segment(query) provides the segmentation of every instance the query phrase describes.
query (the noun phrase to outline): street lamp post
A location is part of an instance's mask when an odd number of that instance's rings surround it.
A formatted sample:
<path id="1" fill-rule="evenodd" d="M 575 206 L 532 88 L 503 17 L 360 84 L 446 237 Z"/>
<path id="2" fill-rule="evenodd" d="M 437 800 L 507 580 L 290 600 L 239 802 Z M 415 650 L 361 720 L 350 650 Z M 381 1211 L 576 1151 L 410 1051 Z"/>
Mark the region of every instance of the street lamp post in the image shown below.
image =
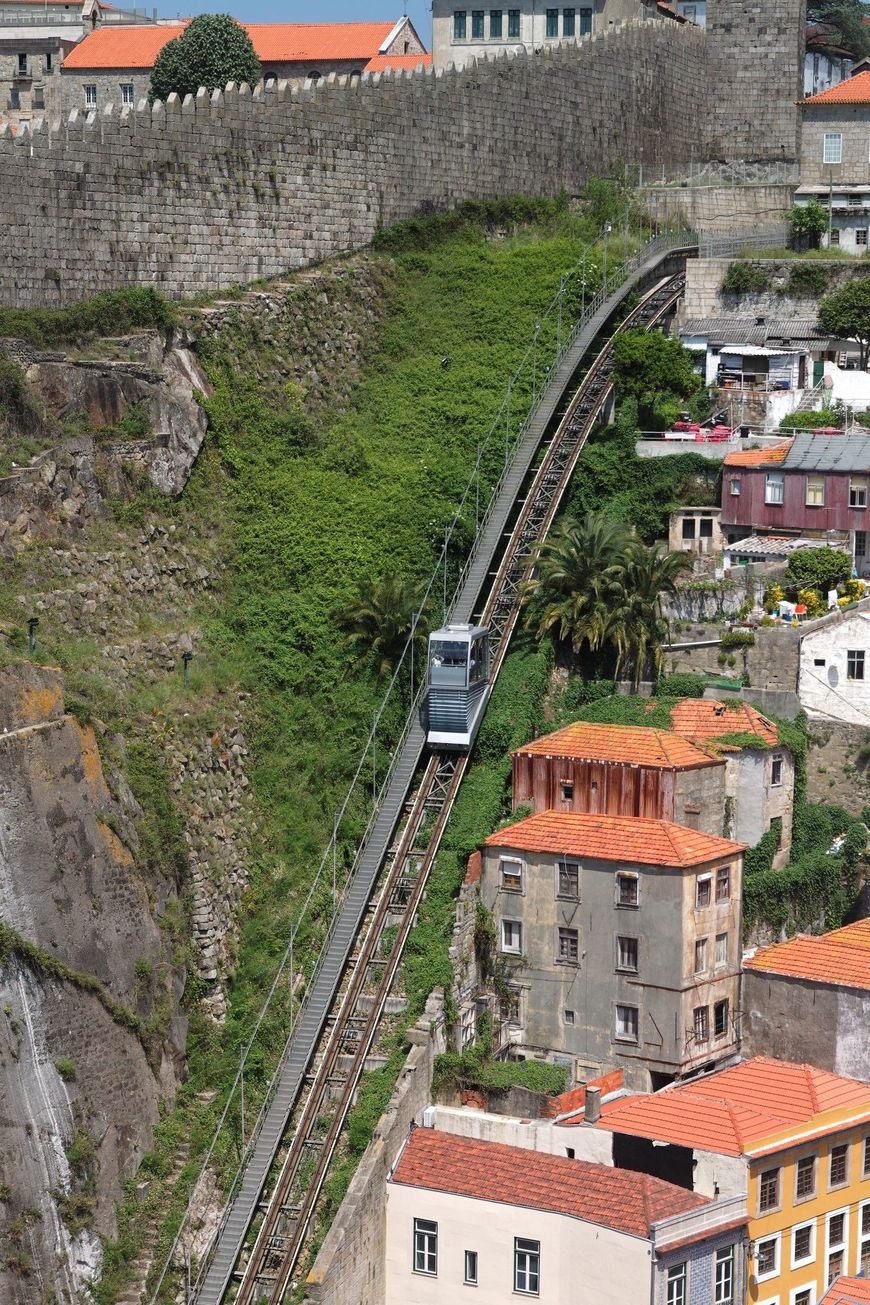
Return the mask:
<path id="1" fill-rule="evenodd" d="M 607 288 L 608 278 L 607 267 L 608 245 L 608 237 L 612 229 L 612 224 L 608 222 L 604 226 L 603 231 L 604 241 L 603 264 L 603 288 L 604 298 L 607 299 Z"/>

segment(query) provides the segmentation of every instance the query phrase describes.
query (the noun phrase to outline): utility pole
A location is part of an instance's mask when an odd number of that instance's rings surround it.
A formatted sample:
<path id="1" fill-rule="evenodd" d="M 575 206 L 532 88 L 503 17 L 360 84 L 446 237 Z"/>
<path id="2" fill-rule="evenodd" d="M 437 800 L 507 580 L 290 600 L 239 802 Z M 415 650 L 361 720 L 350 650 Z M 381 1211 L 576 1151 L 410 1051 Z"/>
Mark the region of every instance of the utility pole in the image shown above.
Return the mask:
<path id="1" fill-rule="evenodd" d="M 833 201 L 832 202 L 833 190 L 833 172 L 832 167 L 829 167 L 829 194 L 828 217 L 828 229 L 827 234 L 828 248 L 831 249 L 832 223 Z"/>

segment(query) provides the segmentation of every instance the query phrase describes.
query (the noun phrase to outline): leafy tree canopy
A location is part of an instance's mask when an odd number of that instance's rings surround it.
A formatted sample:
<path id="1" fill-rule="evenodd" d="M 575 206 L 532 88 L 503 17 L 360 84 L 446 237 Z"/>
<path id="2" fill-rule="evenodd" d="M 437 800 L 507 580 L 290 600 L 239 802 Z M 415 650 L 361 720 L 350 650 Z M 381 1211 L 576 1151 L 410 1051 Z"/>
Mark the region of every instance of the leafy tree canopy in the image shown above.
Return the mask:
<path id="1" fill-rule="evenodd" d="M 231 16 L 224 14 L 205 14 L 196 17 L 188 24 L 181 36 L 167 43 L 158 55 L 151 75 L 149 94 L 150 100 L 165 100 L 173 91 L 182 98 L 189 93 L 195 95 L 200 86 L 210 91 L 224 88 L 228 82 L 255 84 L 261 79 L 261 67 L 248 34 Z"/>
<path id="2" fill-rule="evenodd" d="M 853 279 L 841 288 L 824 297 L 819 305 L 819 321 L 826 332 L 838 338 L 856 340 L 860 350 L 860 369 L 866 369 L 870 342 L 870 278 L 859 277 Z"/>
<path id="3" fill-rule="evenodd" d="M 796 550 L 789 558 L 786 570 L 786 577 L 789 582 L 804 587 L 810 587 L 826 593 L 851 577 L 851 565 L 849 557 L 843 550 L 826 547 L 820 548 L 804 548 Z"/>
<path id="4" fill-rule="evenodd" d="M 620 400 L 628 397 L 636 399 L 640 409 L 643 428 L 660 428 L 673 423 L 683 402 L 700 389 L 703 383 L 693 368 L 692 354 L 678 341 L 664 336 L 660 331 L 628 330 L 617 336 L 613 349 L 615 383 Z"/>
<path id="5" fill-rule="evenodd" d="M 807 11 L 807 21 L 811 24 L 821 26 L 830 36 L 831 41 L 849 50 L 858 58 L 870 52 L 870 34 L 864 24 L 863 20 L 867 10 L 862 0 L 810 0 Z"/>
<path id="6" fill-rule="evenodd" d="M 822 234 L 826 231 L 828 222 L 828 211 L 818 199 L 812 198 L 806 205 L 793 205 L 784 215 L 790 226 L 795 247 L 805 244 L 817 249 Z"/>

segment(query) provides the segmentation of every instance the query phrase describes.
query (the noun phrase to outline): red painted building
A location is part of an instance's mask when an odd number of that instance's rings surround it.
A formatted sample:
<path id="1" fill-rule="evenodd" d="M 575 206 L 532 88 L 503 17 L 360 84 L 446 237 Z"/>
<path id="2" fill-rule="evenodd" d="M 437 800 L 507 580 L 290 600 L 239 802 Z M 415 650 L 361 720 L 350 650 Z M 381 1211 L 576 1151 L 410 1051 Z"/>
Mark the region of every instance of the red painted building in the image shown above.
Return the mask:
<path id="1" fill-rule="evenodd" d="M 870 435 L 817 435 L 807 431 L 768 449 L 736 452 L 726 456 L 723 474 L 721 523 L 724 538 L 731 544 L 750 534 L 796 535 L 813 538 L 848 534 L 850 549 L 860 572 L 864 570 L 868 556 L 868 485 L 870 481 Z"/>

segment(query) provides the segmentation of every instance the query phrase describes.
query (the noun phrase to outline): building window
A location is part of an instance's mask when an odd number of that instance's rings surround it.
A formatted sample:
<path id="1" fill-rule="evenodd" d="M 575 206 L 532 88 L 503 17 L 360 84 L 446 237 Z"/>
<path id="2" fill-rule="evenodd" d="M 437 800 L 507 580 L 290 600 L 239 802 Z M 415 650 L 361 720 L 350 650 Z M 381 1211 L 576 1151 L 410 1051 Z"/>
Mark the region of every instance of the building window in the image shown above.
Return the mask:
<path id="1" fill-rule="evenodd" d="M 484 20 L 485 16 L 484 11 L 472 11 L 472 24 L 471 35 L 473 40 L 482 40 L 484 37 Z"/>
<path id="2" fill-rule="evenodd" d="M 757 1261 L 756 1280 L 760 1281 L 771 1278 L 777 1275 L 779 1271 L 779 1251 L 780 1239 L 778 1235 L 760 1240 L 756 1244 Z"/>
<path id="3" fill-rule="evenodd" d="M 97 106 L 97 88 L 96 84 L 86 84 L 84 87 L 84 97 L 85 107 L 92 108 Z"/>
<path id="4" fill-rule="evenodd" d="M 517 1025 L 521 1024 L 521 990 L 511 987 L 500 997 L 500 1010 L 503 1021 Z"/>
<path id="5" fill-rule="evenodd" d="M 733 1305 L 734 1295 L 734 1247 L 730 1246 L 716 1251 L 714 1286 L 714 1305 Z"/>
<path id="6" fill-rule="evenodd" d="M 575 1022 L 575 1011 L 571 1009 L 563 1009 L 563 1020 L 566 1026 L 574 1026 Z"/>
<path id="7" fill-rule="evenodd" d="M 456 41 L 464 41 L 466 38 L 466 22 L 467 18 L 466 11 L 462 10 L 458 10 L 454 12 L 453 39 Z"/>
<path id="8" fill-rule="evenodd" d="M 591 8 L 581 8 L 579 12 L 580 20 L 580 36 L 591 34 L 592 28 L 592 14 L 593 12 Z"/>
<path id="9" fill-rule="evenodd" d="M 572 801 L 574 796 L 574 784 L 572 780 L 564 779 L 560 781 L 560 787 L 561 797 L 563 801 Z"/>
<path id="10" fill-rule="evenodd" d="M 709 1014 L 707 1006 L 701 1006 L 694 1009 L 693 1016 L 693 1020 L 694 1038 L 697 1043 L 707 1043 L 709 1040 Z"/>
<path id="11" fill-rule="evenodd" d="M 694 974 L 703 973 L 707 967 L 707 938 L 695 940 L 694 957 Z"/>
<path id="12" fill-rule="evenodd" d="M 639 903 L 639 884 L 637 875 L 625 874 L 616 874 L 616 901 L 618 906 L 636 908 Z"/>
<path id="13" fill-rule="evenodd" d="M 815 1181 L 816 1159 L 815 1154 L 801 1158 L 798 1162 L 796 1169 L 796 1186 L 795 1190 L 796 1200 L 804 1200 L 815 1196 Z"/>
<path id="14" fill-rule="evenodd" d="M 514 1266 L 515 1286 L 515 1291 L 530 1294 L 539 1294 L 540 1260 L 540 1242 L 535 1240 L 515 1238 Z"/>
<path id="15" fill-rule="evenodd" d="M 719 903 L 730 900 L 730 867 L 722 867 L 716 871 L 716 902 Z"/>
<path id="16" fill-rule="evenodd" d="M 686 1305 L 687 1266 L 685 1262 L 668 1268 L 667 1275 L 667 1282 L 666 1305 Z"/>
<path id="17" fill-rule="evenodd" d="M 564 37 L 574 37 L 576 26 L 576 10 L 573 8 L 565 8 L 563 11 L 563 18 L 562 31 Z"/>
<path id="18" fill-rule="evenodd" d="M 9 92 L 9 109 L 20 109 L 20 96 L 17 88 L 11 88 Z"/>
<path id="19" fill-rule="evenodd" d="M 18 76 L 27 76 L 27 53 L 18 53 L 17 58 L 17 66 Z"/>
<path id="20" fill-rule="evenodd" d="M 840 232 L 838 228 L 834 227 L 830 233 L 830 246 L 840 246 Z"/>
<path id="21" fill-rule="evenodd" d="M 134 102 L 134 85 L 131 83 L 124 83 L 120 85 L 121 95 L 121 101 L 123 105 L 132 105 Z"/>
<path id="22" fill-rule="evenodd" d="M 437 1275 L 437 1223 L 421 1219 L 414 1219 L 414 1272 L 431 1275 Z"/>
<path id="23" fill-rule="evenodd" d="M 717 969 L 728 965 L 728 932 L 715 935 L 715 955 L 714 962 Z"/>
<path id="24" fill-rule="evenodd" d="M 464 1280 L 466 1284 L 473 1285 L 477 1285 L 478 1281 L 478 1253 L 475 1251 L 466 1250 L 464 1254 Z"/>
<path id="25" fill-rule="evenodd" d="M 741 491 L 741 483 L 740 478 L 730 478 L 730 492 L 731 496 L 739 496 Z"/>
<path id="26" fill-rule="evenodd" d="M 848 1160 L 849 1147 L 845 1144 L 831 1147 L 829 1166 L 829 1189 L 842 1186 L 847 1182 Z"/>
<path id="27" fill-rule="evenodd" d="M 503 17 L 502 10 L 490 10 L 490 39 L 501 39 L 503 34 Z"/>
<path id="28" fill-rule="evenodd" d="M 546 10 L 546 22 L 545 33 L 547 38 L 558 38 L 558 9 L 551 8 Z"/>
<path id="29" fill-rule="evenodd" d="M 727 998 L 716 1002 L 714 1005 L 714 1036 L 717 1038 L 723 1037 L 727 1035 L 729 1026 L 729 1002 Z"/>
<path id="30" fill-rule="evenodd" d="M 475 1006 L 470 1006 L 465 1008 L 461 1012 L 460 1022 L 461 1036 L 461 1044 L 463 1048 L 467 1047 L 475 1040 L 476 1034 L 476 1029 Z"/>
<path id="31" fill-rule="evenodd" d="M 578 930 L 571 928 L 559 927 L 558 932 L 558 962 L 576 965 L 579 959 L 579 951 Z"/>
<path id="32" fill-rule="evenodd" d="M 791 1305 L 813 1305 L 814 1299 L 814 1287 L 805 1287 L 791 1292 Z"/>
<path id="33" fill-rule="evenodd" d="M 516 9 L 508 9 L 508 39 L 520 39 L 520 10 Z"/>
<path id="34" fill-rule="evenodd" d="M 823 148 L 823 163 L 828 164 L 839 164 L 842 160 L 842 133 L 830 132 L 824 133 Z"/>
<path id="35" fill-rule="evenodd" d="M 780 1168 L 775 1168 L 761 1172 L 759 1188 L 759 1213 L 761 1214 L 775 1210 L 779 1207 Z"/>
<path id="36" fill-rule="evenodd" d="M 859 1207 L 859 1238 L 858 1271 L 865 1276 L 870 1276 L 870 1203 L 865 1203 Z"/>
<path id="37" fill-rule="evenodd" d="M 829 1287 L 836 1278 L 842 1275 L 845 1269 L 846 1243 L 846 1212 L 839 1212 L 828 1216 L 827 1227 L 827 1261 L 826 1282 Z"/>
<path id="38" fill-rule="evenodd" d="M 782 845 L 782 828 L 783 824 L 782 817 L 773 817 L 770 822 L 769 827 L 770 830 L 775 830 L 777 834 L 776 845 L 777 850 L 781 849 Z"/>
<path id="39" fill-rule="evenodd" d="M 784 497 L 784 475 L 781 473 L 768 473 L 766 477 L 765 492 L 765 501 L 767 504 L 782 505 Z"/>
<path id="40" fill-rule="evenodd" d="M 500 884 L 502 891 L 521 892 L 523 887 L 523 864 L 520 860 L 512 858 L 501 858 L 500 863 Z"/>
<path id="41" fill-rule="evenodd" d="M 868 229 L 864 228 L 856 228 L 855 233 L 855 241 L 856 247 L 866 247 L 868 243 Z"/>
<path id="42" fill-rule="evenodd" d="M 696 882 L 696 908 L 703 908 L 708 907 L 711 903 L 711 888 L 712 882 L 710 874 L 698 878 Z"/>
<path id="43" fill-rule="evenodd" d="M 863 1147 L 862 1178 L 866 1178 L 870 1177 L 870 1135 L 864 1138 Z"/>
<path id="44" fill-rule="evenodd" d="M 639 1038 L 639 1020 L 637 1007 L 624 1005 L 616 1005 L 616 1040 L 637 1043 Z"/>
<path id="45" fill-rule="evenodd" d="M 792 1250 L 792 1268 L 798 1268 L 813 1262 L 815 1255 L 815 1221 L 797 1226 L 793 1229 Z"/>
<path id="46" fill-rule="evenodd" d="M 863 531 L 855 531 L 855 558 L 862 558 L 866 556 L 866 552 L 867 532 Z"/>
<path id="47" fill-rule="evenodd" d="M 558 897 L 574 900 L 579 900 L 579 864 L 565 861 L 557 863 L 558 883 Z"/>
<path id="48" fill-rule="evenodd" d="M 509 920 L 501 920 L 501 949 L 504 954 L 520 955 L 522 951 L 522 926 L 520 922 Z"/>
<path id="49" fill-rule="evenodd" d="M 825 506 L 825 477 L 822 475 L 808 475 L 806 478 L 806 506 Z"/>
<path id="50" fill-rule="evenodd" d="M 781 756 L 774 756 L 772 760 L 771 773 L 771 786 L 781 786 L 782 780 L 783 761 Z"/>
<path id="51" fill-rule="evenodd" d="M 617 941 L 617 970 L 633 973 L 638 973 L 638 941 L 636 937 L 618 936 Z"/>
<path id="52" fill-rule="evenodd" d="M 867 505 L 867 478 L 851 477 L 849 484 L 849 507 L 853 509 L 864 509 Z"/>
<path id="53" fill-rule="evenodd" d="M 847 679 L 855 681 L 863 681 L 865 677 L 864 674 L 864 668 L 865 654 L 864 650 L 847 650 Z"/>

